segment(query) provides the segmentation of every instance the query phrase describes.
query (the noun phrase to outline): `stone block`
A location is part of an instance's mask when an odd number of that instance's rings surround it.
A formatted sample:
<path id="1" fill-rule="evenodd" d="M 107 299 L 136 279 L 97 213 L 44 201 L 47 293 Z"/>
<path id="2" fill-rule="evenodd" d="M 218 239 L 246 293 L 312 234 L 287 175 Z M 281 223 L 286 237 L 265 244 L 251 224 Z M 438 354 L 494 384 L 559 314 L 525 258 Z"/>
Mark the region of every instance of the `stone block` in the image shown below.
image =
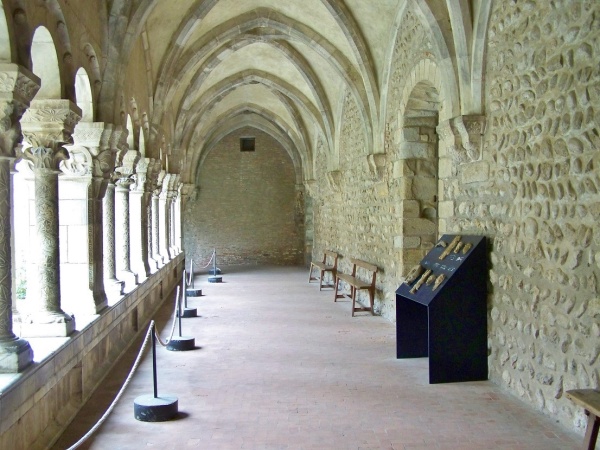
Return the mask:
<path id="1" fill-rule="evenodd" d="M 454 213 L 454 205 L 455 205 L 454 201 L 441 201 L 438 205 L 438 213 L 440 217 L 453 217 Z"/>
<path id="2" fill-rule="evenodd" d="M 487 181 L 489 178 L 489 164 L 486 162 L 480 161 L 482 162 L 478 162 L 467 164 L 461 165 L 461 179 L 462 183 L 467 184 Z"/>
<path id="3" fill-rule="evenodd" d="M 389 196 L 389 191 L 387 183 L 377 183 L 374 188 L 375 188 L 376 195 L 380 198 L 384 198 Z"/>
<path id="4" fill-rule="evenodd" d="M 420 214 L 420 206 L 419 201 L 415 200 L 404 200 L 400 202 L 400 213 L 403 217 L 408 218 L 418 218 Z"/>
<path id="5" fill-rule="evenodd" d="M 439 178 L 449 178 L 453 176 L 453 172 L 454 162 L 449 158 L 440 158 L 438 164 L 438 174 Z"/>
<path id="6" fill-rule="evenodd" d="M 394 236 L 394 248 L 419 248 L 421 243 L 421 238 L 416 236 Z"/>
<path id="7" fill-rule="evenodd" d="M 431 143 L 415 142 L 402 142 L 399 146 L 400 150 L 399 154 L 401 159 L 429 159 L 435 157 L 435 145 Z"/>
<path id="8" fill-rule="evenodd" d="M 410 177 L 414 176 L 414 172 L 412 168 L 407 164 L 405 160 L 397 160 L 399 161 L 394 161 L 393 166 L 393 179 L 397 179 L 405 177 Z"/>
<path id="9" fill-rule="evenodd" d="M 435 224 L 429 220 L 420 218 L 413 218 L 409 219 L 405 219 L 401 220 L 401 235 L 406 236 L 417 236 L 431 234 L 435 232 L 436 230 Z"/>

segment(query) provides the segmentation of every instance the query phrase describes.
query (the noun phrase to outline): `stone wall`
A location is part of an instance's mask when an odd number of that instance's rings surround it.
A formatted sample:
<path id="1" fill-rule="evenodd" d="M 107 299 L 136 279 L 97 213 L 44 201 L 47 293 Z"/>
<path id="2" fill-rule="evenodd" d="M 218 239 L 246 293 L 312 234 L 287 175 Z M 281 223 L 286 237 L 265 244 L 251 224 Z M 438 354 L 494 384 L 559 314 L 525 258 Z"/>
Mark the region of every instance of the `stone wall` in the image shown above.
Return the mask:
<path id="1" fill-rule="evenodd" d="M 303 190 L 296 187 L 293 163 L 286 151 L 276 140 L 259 130 L 246 128 L 228 135 L 207 156 L 200 170 L 198 191 L 196 197 L 187 201 L 183 215 L 184 233 L 184 247 L 189 258 L 193 258 L 196 264 L 208 260 L 213 248 L 217 250 L 218 264 L 304 264 L 304 217 Z M 239 139 L 245 136 L 255 136 L 255 152 L 241 152 Z"/>
<path id="2" fill-rule="evenodd" d="M 600 37 L 600 3 L 592 2 L 539 1 L 495 3 L 490 23 L 485 64 L 487 117 L 443 117 L 453 105 L 444 105 L 445 93 L 438 89 L 440 114 L 431 128 L 408 140 L 410 122 L 400 109 L 409 73 L 425 60 L 439 62 L 426 32 L 412 6 L 408 6 L 397 38 L 387 96 L 385 155 L 365 155 L 361 120 L 351 97 L 345 99 L 341 134 L 339 170 L 326 171 L 325 156 L 317 152 L 314 198 L 315 258 L 326 248 L 342 253 L 341 269 L 348 268 L 347 257 L 357 257 L 378 265 L 382 269 L 377 282 L 376 310 L 391 320 L 395 320 L 395 289 L 424 249 L 408 249 L 402 221 L 415 211 L 415 219 L 423 212 L 420 204 L 406 204 L 413 194 L 410 181 L 420 163 L 405 160 L 405 143 L 411 140 L 439 141 L 438 160 L 439 232 L 485 235 L 489 240 L 489 358 L 490 378 L 544 413 L 555 416 L 566 426 L 584 427 L 585 418 L 581 410 L 563 397 L 564 390 L 600 386 L 600 302 L 598 288 L 600 269 L 600 151 L 600 87 L 599 45 Z M 471 134 L 473 141 L 461 148 L 451 145 L 456 136 L 456 126 Z M 477 141 L 485 129 L 482 148 Z"/>
<path id="3" fill-rule="evenodd" d="M 599 281 L 600 253 L 600 119 L 600 44 L 600 3 L 593 1 L 539 1 L 495 3 L 488 34 L 489 43 L 486 64 L 488 119 L 484 156 L 491 166 L 490 181 L 462 186 L 455 228 L 492 236 L 490 280 L 491 284 L 489 334 L 490 350 L 490 377 L 542 411 L 579 427 L 584 418 L 580 410 L 563 397 L 564 391 L 575 388 L 599 387 L 600 317 Z"/>

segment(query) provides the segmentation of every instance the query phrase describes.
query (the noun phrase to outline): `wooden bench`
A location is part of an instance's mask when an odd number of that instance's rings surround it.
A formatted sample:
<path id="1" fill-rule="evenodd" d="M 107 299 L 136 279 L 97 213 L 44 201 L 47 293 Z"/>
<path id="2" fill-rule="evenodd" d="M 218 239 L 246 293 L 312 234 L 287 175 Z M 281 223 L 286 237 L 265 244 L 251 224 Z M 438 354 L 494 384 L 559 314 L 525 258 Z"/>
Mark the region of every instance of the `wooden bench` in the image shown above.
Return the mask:
<path id="1" fill-rule="evenodd" d="M 337 271 L 338 254 L 332 251 L 324 251 L 323 258 L 321 262 L 311 262 L 309 273 L 309 283 L 314 280 L 319 280 L 319 290 L 321 290 L 324 286 L 333 288 Z M 324 277 L 326 272 L 331 272 L 332 282 L 331 284 L 324 284 Z M 320 273 L 319 277 L 313 277 L 313 268 L 318 269 Z"/>
<path id="2" fill-rule="evenodd" d="M 588 420 L 584 442 L 583 449 L 588 450 L 594 450 L 595 448 L 600 426 L 600 390 L 590 389 L 580 389 L 576 390 L 570 390 L 566 392 L 566 397 L 584 408 L 586 415 L 588 415 Z"/>
<path id="3" fill-rule="evenodd" d="M 352 274 L 347 274 L 338 272 L 335 281 L 335 302 L 339 298 L 347 297 L 352 299 L 352 315 L 354 318 L 354 313 L 360 311 L 370 311 L 374 316 L 374 300 L 376 276 L 379 267 L 358 259 L 351 259 L 352 267 Z M 356 293 L 361 290 L 368 290 L 370 302 L 370 307 L 355 307 L 356 301 Z M 350 293 L 339 293 L 339 284 L 342 280 L 350 286 Z M 363 275 L 365 279 L 371 278 L 365 282 L 359 275 Z"/>

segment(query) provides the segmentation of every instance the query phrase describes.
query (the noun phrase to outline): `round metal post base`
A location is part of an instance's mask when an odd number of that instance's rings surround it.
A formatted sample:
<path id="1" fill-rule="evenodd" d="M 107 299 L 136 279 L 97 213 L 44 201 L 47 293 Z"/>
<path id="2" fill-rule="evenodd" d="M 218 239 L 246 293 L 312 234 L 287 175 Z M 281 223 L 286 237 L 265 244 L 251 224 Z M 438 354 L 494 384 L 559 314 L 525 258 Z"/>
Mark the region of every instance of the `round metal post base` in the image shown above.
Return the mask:
<path id="1" fill-rule="evenodd" d="M 186 289 L 186 296 L 189 297 L 198 297 L 202 296 L 202 289 L 197 289 L 189 288 L 191 289 Z"/>
<path id="2" fill-rule="evenodd" d="M 183 318 L 197 317 L 197 308 L 191 308 L 186 307 L 185 309 L 184 307 L 181 315 L 182 319 Z M 179 317 L 179 312 L 177 312 L 177 317 Z"/>
<path id="3" fill-rule="evenodd" d="M 155 398 L 153 395 L 143 395 L 137 397 L 134 402 L 134 418 L 140 421 L 151 422 L 160 422 L 167 421 L 175 417 L 178 413 L 178 398 L 170 395 L 163 395 Z"/>
<path id="4" fill-rule="evenodd" d="M 172 351 L 186 351 L 195 349 L 195 338 L 186 336 L 173 336 L 167 345 L 165 349 Z"/>
<path id="5" fill-rule="evenodd" d="M 217 275 L 222 273 L 220 268 L 216 268 L 216 270 L 214 269 L 209 269 L 208 274 L 211 275 Z"/>
<path id="6" fill-rule="evenodd" d="M 222 277 L 220 276 L 212 276 L 208 277 L 208 282 L 211 283 L 221 283 L 222 281 Z"/>

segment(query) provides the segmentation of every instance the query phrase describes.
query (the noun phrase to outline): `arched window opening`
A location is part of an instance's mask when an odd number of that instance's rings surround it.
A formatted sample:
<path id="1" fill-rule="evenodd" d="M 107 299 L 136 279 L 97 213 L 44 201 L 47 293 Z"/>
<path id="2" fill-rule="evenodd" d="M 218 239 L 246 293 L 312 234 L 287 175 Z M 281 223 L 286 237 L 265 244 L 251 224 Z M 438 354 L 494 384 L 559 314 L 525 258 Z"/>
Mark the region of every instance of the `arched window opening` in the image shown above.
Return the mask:
<path id="1" fill-rule="evenodd" d="M 75 78 L 75 87 L 77 103 L 82 112 L 82 117 L 81 122 L 93 122 L 94 118 L 93 97 L 89 78 L 86 70 L 82 67 L 77 72 Z"/>
<path id="2" fill-rule="evenodd" d="M 61 87 L 60 74 L 56 49 L 51 35 L 47 28 L 40 26 L 35 32 L 33 37 L 31 51 L 33 73 L 41 79 L 41 86 L 34 99 L 61 99 Z"/>

